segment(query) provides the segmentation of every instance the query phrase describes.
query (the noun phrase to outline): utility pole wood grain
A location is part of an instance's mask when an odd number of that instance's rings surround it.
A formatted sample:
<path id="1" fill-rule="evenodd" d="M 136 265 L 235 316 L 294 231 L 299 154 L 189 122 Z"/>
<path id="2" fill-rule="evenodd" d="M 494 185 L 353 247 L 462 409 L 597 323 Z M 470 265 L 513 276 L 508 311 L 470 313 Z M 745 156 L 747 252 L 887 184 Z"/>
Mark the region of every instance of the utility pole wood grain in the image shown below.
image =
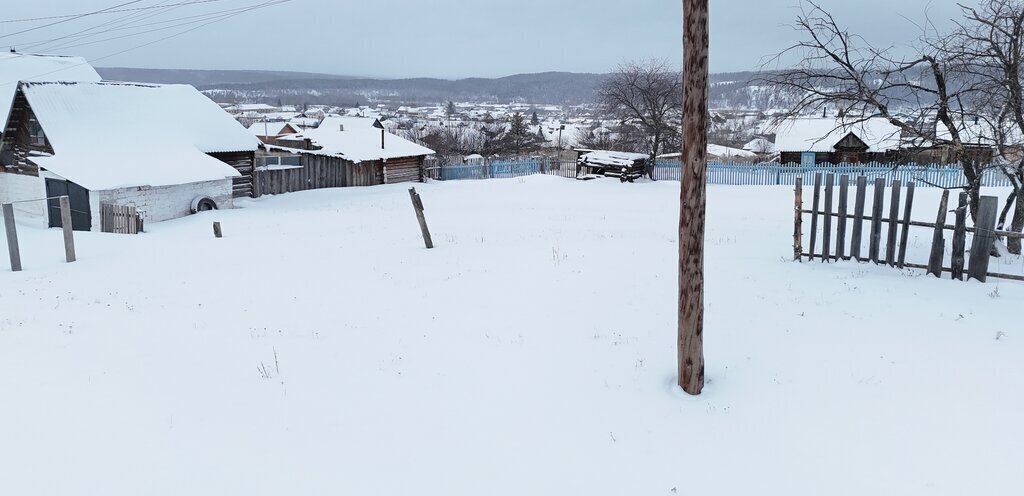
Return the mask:
<path id="1" fill-rule="evenodd" d="M 703 349 L 704 291 L 704 249 L 706 190 L 706 170 L 708 95 L 708 0 L 683 0 L 683 113 L 682 134 L 683 142 L 679 234 L 678 367 L 680 387 L 690 395 L 699 395 L 703 389 L 705 372 Z"/>

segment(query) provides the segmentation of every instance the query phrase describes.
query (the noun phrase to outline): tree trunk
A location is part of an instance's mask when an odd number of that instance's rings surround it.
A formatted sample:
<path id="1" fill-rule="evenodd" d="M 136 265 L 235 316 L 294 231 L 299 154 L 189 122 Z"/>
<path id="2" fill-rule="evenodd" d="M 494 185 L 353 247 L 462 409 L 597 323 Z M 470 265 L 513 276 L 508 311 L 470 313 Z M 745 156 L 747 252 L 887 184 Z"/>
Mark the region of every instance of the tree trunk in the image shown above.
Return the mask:
<path id="1" fill-rule="evenodd" d="M 1010 231 L 1017 233 L 1024 231 L 1024 194 L 1016 194 L 1014 215 L 1011 224 Z M 1009 252 L 1016 255 L 1022 254 L 1022 240 L 1018 237 L 1009 237 L 1007 241 L 1007 247 Z"/>
<path id="2" fill-rule="evenodd" d="M 967 163 L 960 159 L 962 171 L 967 183 L 965 190 L 968 194 L 969 198 L 969 211 L 971 219 L 976 222 L 980 203 L 981 175 L 975 167 L 974 163 Z"/>
<path id="3" fill-rule="evenodd" d="M 678 383 L 683 390 L 692 395 L 699 395 L 703 389 L 705 371 L 703 351 L 704 277 L 704 233 L 705 225 L 708 71 L 708 0 L 683 0 L 684 49 L 683 58 L 683 137 L 679 233 L 678 368 Z"/>
<path id="4" fill-rule="evenodd" d="M 649 179 L 654 180 L 653 174 L 656 163 L 658 153 L 661 143 L 660 132 L 655 132 L 654 136 L 653 149 L 650 158 L 650 162 L 647 169 L 648 173 Z"/>

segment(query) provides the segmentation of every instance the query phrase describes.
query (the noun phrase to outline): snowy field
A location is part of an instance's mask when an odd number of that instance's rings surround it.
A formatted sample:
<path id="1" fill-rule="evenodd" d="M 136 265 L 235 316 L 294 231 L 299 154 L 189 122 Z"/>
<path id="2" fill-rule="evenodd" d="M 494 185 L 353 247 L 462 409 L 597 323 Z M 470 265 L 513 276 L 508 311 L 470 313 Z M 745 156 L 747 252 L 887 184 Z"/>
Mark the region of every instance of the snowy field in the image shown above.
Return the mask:
<path id="1" fill-rule="evenodd" d="M 405 186 L 323 190 L 243 202 L 241 208 L 158 224 L 139 237 L 78 233 L 79 263 L 63 265 L 59 232 L 21 227 L 26 272 L 13 274 L 0 262 L 0 495 L 670 495 L 914 495 L 1015 494 L 1024 486 L 1024 325 L 1024 283 L 961 283 L 927 277 L 921 272 L 853 264 L 792 263 L 792 188 L 782 187 L 710 187 L 707 245 L 707 389 L 699 399 L 675 391 L 676 225 L 679 183 L 582 182 L 550 177 L 418 185 L 437 249 L 424 250 Z M 933 219 L 939 191 L 918 189 L 916 219 Z M 910 260 L 926 261 L 930 232 L 912 231 Z M 1021 259 L 1001 259 L 992 270 L 1020 272 Z M 212 238 L 213 220 L 224 223 L 225 239 Z"/>

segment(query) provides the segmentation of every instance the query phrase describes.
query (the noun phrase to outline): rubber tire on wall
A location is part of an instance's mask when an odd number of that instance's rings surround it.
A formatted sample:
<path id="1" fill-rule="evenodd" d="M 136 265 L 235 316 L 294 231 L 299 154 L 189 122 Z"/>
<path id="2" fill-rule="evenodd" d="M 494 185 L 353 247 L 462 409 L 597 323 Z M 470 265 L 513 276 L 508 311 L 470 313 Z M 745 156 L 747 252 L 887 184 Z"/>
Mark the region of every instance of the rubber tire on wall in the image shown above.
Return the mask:
<path id="1" fill-rule="evenodd" d="M 191 212 L 194 214 L 198 212 L 204 211 L 217 210 L 218 206 L 214 200 L 208 197 L 197 197 L 192 201 L 191 206 Z"/>

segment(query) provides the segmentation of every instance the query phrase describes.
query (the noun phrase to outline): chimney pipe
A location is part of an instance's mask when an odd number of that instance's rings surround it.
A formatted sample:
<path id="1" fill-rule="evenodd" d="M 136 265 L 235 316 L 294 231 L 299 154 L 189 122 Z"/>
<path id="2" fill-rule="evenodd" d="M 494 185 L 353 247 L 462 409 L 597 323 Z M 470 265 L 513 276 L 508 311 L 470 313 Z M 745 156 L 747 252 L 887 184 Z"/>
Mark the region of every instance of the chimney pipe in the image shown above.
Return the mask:
<path id="1" fill-rule="evenodd" d="M 385 130 L 383 129 L 381 129 L 381 148 L 382 150 L 385 149 Z"/>

